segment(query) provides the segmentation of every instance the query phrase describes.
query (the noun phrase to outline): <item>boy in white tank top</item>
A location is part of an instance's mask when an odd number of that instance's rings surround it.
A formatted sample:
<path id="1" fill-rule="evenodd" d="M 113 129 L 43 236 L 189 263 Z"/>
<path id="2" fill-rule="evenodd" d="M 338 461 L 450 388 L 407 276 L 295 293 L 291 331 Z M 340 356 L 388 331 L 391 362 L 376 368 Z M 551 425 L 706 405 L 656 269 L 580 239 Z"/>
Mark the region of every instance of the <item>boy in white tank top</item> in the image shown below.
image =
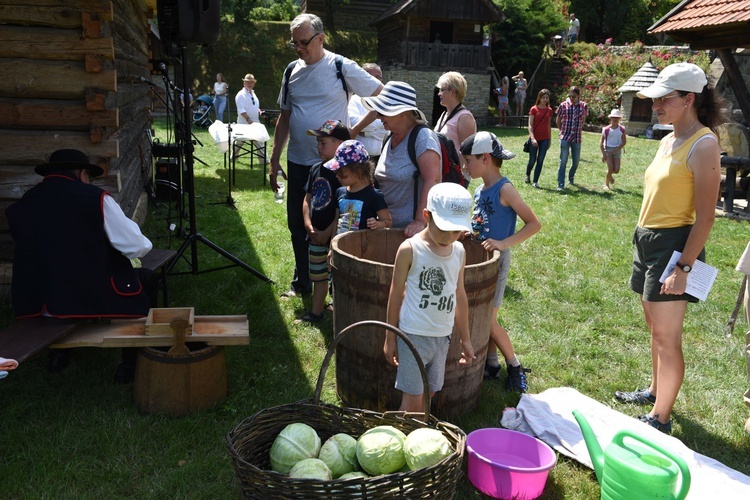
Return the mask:
<path id="1" fill-rule="evenodd" d="M 470 218 L 472 210 L 472 198 L 468 191 L 458 184 L 446 182 L 433 186 L 429 193 L 424 215 L 427 225 L 421 232 L 403 242 L 397 251 L 387 309 L 387 323 L 399 327 L 415 345 L 427 371 L 430 398 L 442 388 L 450 339 L 455 320 L 457 322 L 462 348 L 461 365 L 476 359 L 469 332 L 468 302 L 464 284 L 465 251 L 458 239 L 464 231 L 470 231 Z M 403 341 L 392 332 L 386 331 L 384 354 L 388 363 L 398 367 L 396 386 L 402 392 L 401 411 L 422 411 L 423 386 L 416 360 Z"/>

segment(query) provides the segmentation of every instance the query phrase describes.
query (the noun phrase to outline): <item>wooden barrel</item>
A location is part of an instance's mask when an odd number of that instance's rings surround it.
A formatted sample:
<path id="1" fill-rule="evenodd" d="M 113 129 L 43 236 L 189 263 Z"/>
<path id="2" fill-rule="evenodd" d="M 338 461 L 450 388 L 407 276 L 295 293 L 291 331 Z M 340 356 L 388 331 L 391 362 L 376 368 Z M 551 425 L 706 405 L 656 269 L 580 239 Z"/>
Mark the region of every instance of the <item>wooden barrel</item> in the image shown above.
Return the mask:
<path id="1" fill-rule="evenodd" d="M 365 320 L 386 321 L 387 303 L 396 251 L 405 238 L 401 229 L 354 231 L 337 236 L 332 242 L 332 270 L 334 305 L 334 332 L 338 333 L 351 324 Z M 450 416 L 470 411 L 478 405 L 489 336 L 491 311 L 499 263 L 499 252 L 487 253 L 477 241 L 467 240 L 463 242 L 466 251 L 465 287 L 468 295 L 471 339 L 478 360 L 468 365 L 459 365 L 461 350 L 458 331 L 454 328 L 446 366 L 445 382 L 442 390 L 433 398 L 432 411 L 439 416 Z M 336 350 L 336 377 L 337 391 L 345 406 L 381 411 L 396 410 L 400 405 L 401 393 L 395 389 L 396 368 L 387 363 L 383 355 L 384 331 L 366 326 L 341 341 Z"/>
<path id="2" fill-rule="evenodd" d="M 186 344 L 189 349 L 189 354 L 176 356 L 168 354 L 167 349 L 147 347 L 139 350 L 134 383 L 134 400 L 137 407 L 145 413 L 164 413 L 176 416 L 183 416 L 199 410 L 212 408 L 227 396 L 227 376 L 225 351 L 223 346 L 207 346 L 201 344 L 197 347 Z"/>

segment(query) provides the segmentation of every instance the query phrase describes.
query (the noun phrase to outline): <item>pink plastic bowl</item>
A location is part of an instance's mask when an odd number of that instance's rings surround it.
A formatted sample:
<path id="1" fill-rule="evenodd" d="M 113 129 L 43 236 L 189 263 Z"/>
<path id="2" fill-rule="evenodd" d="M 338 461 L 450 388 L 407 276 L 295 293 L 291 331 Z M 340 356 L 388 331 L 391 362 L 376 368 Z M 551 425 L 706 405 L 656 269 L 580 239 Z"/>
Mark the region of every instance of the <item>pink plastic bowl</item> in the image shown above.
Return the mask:
<path id="1" fill-rule="evenodd" d="M 473 431 L 467 437 L 468 467 L 468 475 L 471 482 L 477 489 L 494 498 L 503 499 L 521 499 L 530 500 L 539 497 L 543 492 L 549 471 L 556 464 L 556 456 L 553 450 L 545 443 L 531 436 L 515 431 L 498 428 L 487 428 Z"/>

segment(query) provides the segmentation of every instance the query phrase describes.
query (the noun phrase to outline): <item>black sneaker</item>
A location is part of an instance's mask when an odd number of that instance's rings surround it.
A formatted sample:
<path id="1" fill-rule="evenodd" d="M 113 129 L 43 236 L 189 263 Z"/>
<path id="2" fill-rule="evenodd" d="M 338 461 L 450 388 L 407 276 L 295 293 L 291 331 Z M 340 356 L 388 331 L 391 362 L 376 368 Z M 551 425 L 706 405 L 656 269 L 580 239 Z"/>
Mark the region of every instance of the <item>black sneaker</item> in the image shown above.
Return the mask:
<path id="1" fill-rule="evenodd" d="M 637 420 L 646 424 L 658 430 L 663 433 L 667 434 L 671 434 L 672 428 L 672 423 L 671 419 L 665 423 L 658 421 L 658 414 L 655 414 L 653 418 L 649 415 L 642 415 L 637 417 Z"/>
<path id="2" fill-rule="evenodd" d="M 501 368 L 500 365 L 496 366 L 491 366 L 486 363 L 484 370 L 484 380 L 495 380 L 499 378 L 499 373 Z"/>
<path id="3" fill-rule="evenodd" d="M 506 383 L 506 389 L 509 391 L 513 391 L 523 393 L 527 392 L 528 388 L 526 373 L 530 373 L 532 369 L 525 368 L 521 365 L 517 366 L 508 366 L 507 371 L 508 375 Z"/>
<path id="4" fill-rule="evenodd" d="M 650 394 L 647 388 L 645 389 L 639 389 L 631 392 L 615 391 L 615 399 L 623 403 L 630 403 L 644 405 L 649 404 L 654 405 L 657 398 Z"/>

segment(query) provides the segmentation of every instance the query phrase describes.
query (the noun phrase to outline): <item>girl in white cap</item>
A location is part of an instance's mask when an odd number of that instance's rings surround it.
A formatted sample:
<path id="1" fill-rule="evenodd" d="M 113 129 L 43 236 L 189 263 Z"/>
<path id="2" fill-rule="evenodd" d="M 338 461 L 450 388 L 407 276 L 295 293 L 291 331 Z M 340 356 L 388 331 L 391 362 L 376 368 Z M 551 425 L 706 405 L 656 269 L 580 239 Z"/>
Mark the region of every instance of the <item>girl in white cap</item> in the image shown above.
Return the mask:
<path id="1" fill-rule="evenodd" d="M 621 112 L 617 107 L 609 114 L 610 124 L 602 129 L 600 144 L 600 148 L 602 152 L 602 160 L 607 166 L 607 170 L 604 187 L 605 192 L 610 189 L 610 184 L 615 183 L 614 174 L 619 173 L 621 161 L 622 151 L 627 141 L 625 128 L 620 123 L 622 116 Z"/>
<path id="2" fill-rule="evenodd" d="M 670 433 L 672 429 L 671 413 L 684 378 L 685 369 L 682 348 L 683 324 L 688 302 L 698 302 L 697 298 L 685 293 L 687 280 L 696 260 L 705 260 L 705 245 L 714 222 L 716 196 L 721 182 L 720 151 L 715 130 L 724 120 L 721 99 L 716 90 L 708 86 L 705 72 L 694 63 L 678 63 L 665 67 L 651 86 L 638 93 L 639 98 L 651 98 L 660 124 L 673 124 L 674 132 L 663 138 L 654 159 L 645 173 L 643 202 L 633 240 L 635 245 L 633 269 L 629 285 L 631 289 L 640 295 L 647 325 L 651 335 L 652 378 L 648 387 L 630 392 L 615 391 L 615 398 L 622 402 L 653 405 L 653 410 L 637 419 L 663 432 Z M 681 252 L 676 263 L 669 264 L 674 252 Z M 662 284 L 659 279 L 665 270 L 669 273 Z"/>

